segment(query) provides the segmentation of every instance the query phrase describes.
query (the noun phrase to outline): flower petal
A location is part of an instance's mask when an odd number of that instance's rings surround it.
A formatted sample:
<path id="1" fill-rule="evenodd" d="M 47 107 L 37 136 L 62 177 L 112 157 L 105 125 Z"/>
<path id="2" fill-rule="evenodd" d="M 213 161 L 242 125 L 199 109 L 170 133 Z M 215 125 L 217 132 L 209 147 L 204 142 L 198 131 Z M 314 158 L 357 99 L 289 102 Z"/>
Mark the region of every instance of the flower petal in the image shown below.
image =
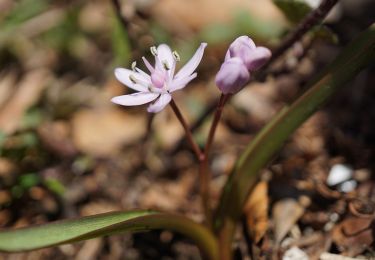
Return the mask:
<path id="1" fill-rule="evenodd" d="M 231 57 L 232 59 L 231 54 L 229 48 L 226 53 L 224 61 L 226 61 L 230 59 Z"/>
<path id="2" fill-rule="evenodd" d="M 193 74 L 187 77 L 175 79 L 170 83 L 168 91 L 173 92 L 180 89 L 184 88 L 187 84 L 197 76 L 197 73 L 193 73 Z"/>
<path id="3" fill-rule="evenodd" d="M 184 78 L 190 76 L 195 70 L 199 64 L 203 56 L 205 47 L 207 46 L 207 43 L 201 43 L 199 48 L 197 50 L 193 56 L 179 71 L 175 76 L 176 80 L 178 78 Z"/>
<path id="4" fill-rule="evenodd" d="M 253 70 L 257 70 L 267 62 L 271 56 L 271 52 L 268 48 L 262 47 L 257 47 L 257 48 L 251 51 L 244 62 L 245 62 L 247 68 L 252 71 Z"/>
<path id="5" fill-rule="evenodd" d="M 216 76 L 215 81 L 219 89 L 225 94 L 234 94 L 241 90 L 246 84 L 250 78 L 250 74 L 245 65 L 240 58 L 236 57 L 228 60 L 223 63 L 219 71 Z"/>
<path id="6" fill-rule="evenodd" d="M 157 70 L 161 70 L 161 71 L 165 70 L 163 63 L 166 63 L 167 67 L 170 69 L 175 66 L 176 61 L 175 60 L 173 56 L 172 52 L 169 46 L 165 44 L 162 44 L 158 46 L 157 51 L 157 55 L 155 58 L 155 65 Z"/>
<path id="7" fill-rule="evenodd" d="M 135 70 L 145 78 L 143 79 L 147 79 L 147 81 L 151 81 L 151 79 L 150 75 L 147 74 L 147 73 L 140 69 L 136 67 Z"/>
<path id="8" fill-rule="evenodd" d="M 139 93 L 135 93 L 127 95 L 117 96 L 111 99 L 112 102 L 120 105 L 127 106 L 133 106 L 140 105 L 151 102 L 152 101 L 156 99 L 159 95 L 160 94 L 155 93 L 149 93 L 137 92 Z"/>
<path id="9" fill-rule="evenodd" d="M 148 106 L 147 111 L 152 113 L 156 113 L 159 112 L 164 109 L 166 105 L 170 102 L 172 97 L 171 96 L 169 93 L 165 93 L 165 94 L 160 95 L 160 97 L 153 103 Z"/>
<path id="10" fill-rule="evenodd" d="M 144 92 L 148 92 L 148 90 L 147 86 L 144 86 L 140 84 L 136 84 L 130 80 L 130 75 L 132 75 L 137 79 L 138 79 L 143 82 L 149 82 L 150 80 L 142 75 L 142 74 L 135 72 L 134 71 L 122 68 L 116 68 L 115 71 L 115 75 L 118 80 L 122 83 L 128 87 L 137 91 Z"/>
<path id="11" fill-rule="evenodd" d="M 250 37 L 246 36 L 241 36 L 236 39 L 236 40 L 232 42 L 229 48 L 230 52 L 231 50 L 232 57 L 237 56 L 236 53 L 238 50 L 238 48 L 245 46 L 249 47 L 251 49 L 255 49 L 256 47 L 255 43 L 254 42 Z"/>
<path id="12" fill-rule="evenodd" d="M 154 68 L 145 57 L 142 57 L 142 59 L 143 61 L 150 73 L 153 73 L 155 69 Z"/>

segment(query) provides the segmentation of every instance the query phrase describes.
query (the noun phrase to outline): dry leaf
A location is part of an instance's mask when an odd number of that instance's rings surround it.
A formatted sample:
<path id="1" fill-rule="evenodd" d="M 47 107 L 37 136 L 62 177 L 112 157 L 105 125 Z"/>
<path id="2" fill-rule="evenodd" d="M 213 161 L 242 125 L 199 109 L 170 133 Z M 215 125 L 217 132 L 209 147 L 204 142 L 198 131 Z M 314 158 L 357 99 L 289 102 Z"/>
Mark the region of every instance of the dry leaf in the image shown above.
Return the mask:
<path id="1" fill-rule="evenodd" d="M 201 29 L 213 24 L 230 22 L 234 14 L 240 10 L 251 12 L 254 16 L 267 20 L 271 19 L 280 24 L 285 24 L 285 19 L 278 9 L 273 4 L 270 0 L 247 1 L 237 0 L 215 0 L 195 1 L 173 0 L 166 0 L 164 1 L 155 1 L 152 11 L 155 17 L 164 27 L 176 32 L 176 33 L 189 32 Z"/>
<path id="2" fill-rule="evenodd" d="M 5 75 L 0 75 L 0 107 L 8 100 L 12 93 L 14 84 L 15 84 L 16 78 L 16 74 L 11 72 L 6 74 L 4 72 L 3 74 Z"/>
<path id="3" fill-rule="evenodd" d="M 272 213 L 274 222 L 274 230 L 276 243 L 279 244 L 295 224 L 301 217 L 304 213 L 305 209 L 298 201 L 292 198 L 286 198 L 275 203 L 273 207 Z"/>
<path id="4" fill-rule="evenodd" d="M 355 256 L 363 252 L 366 248 L 370 248 L 374 241 L 374 237 L 371 225 L 374 220 L 371 218 L 365 218 L 349 217 L 336 226 L 334 227 L 332 236 L 333 240 L 339 247 L 344 254 L 348 256 Z"/>
<path id="5" fill-rule="evenodd" d="M 38 69 L 30 72 L 22 79 L 16 92 L 7 103 L 4 109 L 0 113 L 0 130 L 8 134 L 10 134 L 16 131 L 20 123 L 22 117 L 26 110 L 28 109 L 38 101 L 49 79 L 49 72 L 43 69 Z"/>
<path id="6" fill-rule="evenodd" d="M 189 172 L 188 172 L 175 181 L 163 181 L 155 183 L 146 190 L 142 195 L 140 199 L 140 203 L 142 206 L 142 208 L 152 208 L 161 209 L 167 211 L 175 211 L 180 208 L 186 208 L 190 206 L 187 199 L 195 180 L 195 176 Z"/>
<path id="7" fill-rule="evenodd" d="M 268 194 L 268 186 L 267 182 L 263 181 L 258 183 L 249 197 L 246 203 L 244 210 L 246 216 L 247 224 L 249 229 L 249 233 L 255 243 L 259 242 L 266 232 L 268 227 L 268 207 L 269 203 Z"/>
<path id="8" fill-rule="evenodd" d="M 102 238 L 95 238 L 97 239 L 92 239 L 84 242 L 84 244 L 77 254 L 75 258 L 74 256 L 74 259 L 79 260 L 94 259 L 98 259 L 101 252 L 101 250 L 104 244 Z"/>
<path id="9" fill-rule="evenodd" d="M 72 142 L 70 136 L 70 130 L 69 126 L 66 122 L 62 121 L 57 121 L 55 122 L 49 122 L 42 125 L 38 128 L 38 133 L 44 145 L 50 150 L 63 157 L 71 157 L 76 155 L 77 151 Z"/>
<path id="10" fill-rule="evenodd" d="M 133 115 L 124 112 L 116 108 L 99 108 L 97 109 L 85 109 L 78 112 L 74 115 L 73 122 L 73 139 L 76 146 L 79 150 L 90 155 L 106 157 L 118 153 L 122 146 L 128 144 L 137 143 L 140 138 L 144 135 L 146 127 L 145 116 Z"/>

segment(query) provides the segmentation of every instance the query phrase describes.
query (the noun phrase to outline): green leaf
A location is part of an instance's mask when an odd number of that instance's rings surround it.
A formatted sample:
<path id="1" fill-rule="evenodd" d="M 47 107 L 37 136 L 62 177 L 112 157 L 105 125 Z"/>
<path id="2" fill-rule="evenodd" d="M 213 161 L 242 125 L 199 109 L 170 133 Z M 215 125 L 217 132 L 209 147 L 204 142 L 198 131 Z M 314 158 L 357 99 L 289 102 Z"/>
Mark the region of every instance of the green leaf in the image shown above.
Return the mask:
<path id="1" fill-rule="evenodd" d="M 0 230 L 0 251 L 11 252 L 30 250 L 53 246 L 66 243 L 70 243 L 89 239 L 97 237 L 111 235 L 126 232 L 141 232 L 158 229 L 169 229 L 183 234 L 189 237 L 195 241 L 205 255 L 210 259 L 217 259 L 218 250 L 216 240 L 212 233 L 202 225 L 198 224 L 187 218 L 181 216 L 155 212 L 151 211 L 131 211 L 129 212 L 114 212 L 67 220 L 49 223 L 47 224 L 23 228 Z"/>
<path id="2" fill-rule="evenodd" d="M 35 186 L 40 183 L 40 179 L 38 175 L 34 173 L 29 173 L 27 174 L 21 175 L 19 178 L 19 185 L 24 189 L 28 189 Z"/>
<path id="3" fill-rule="evenodd" d="M 45 0 L 38 1 L 30 0 L 23 0 L 21 1 L 17 1 L 17 3 L 15 3 L 15 7 L 11 10 L 10 14 L 6 17 L 4 21 L 2 22 L 4 27 L 2 28 L 6 28 L 19 25 L 29 19 L 39 14 L 43 11 L 47 9 L 49 3 Z"/>
<path id="4" fill-rule="evenodd" d="M 294 23 L 297 23 L 303 19 L 312 9 L 312 7 L 305 2 L 307 1 L 301 0 L 273 0 L 274 4 L 283 12 L 287 19 Z"/>
<path id="5" fill-rule="evenodd" d="M 59 180 L 51 178 L 47 178 L 47 179 L 43 181 L 43 183 L 48 189 L 56 194 L 61 196 L 63 195 L 65 191 L 65 187 L 64 186 Z"/>
<path id="6" fill-rule="evenodd" d="M 243 206 L 248 195 L 257 181 L 259 170 L 266 166 L 292 133 L 317 110 L 330 97 L 337 91 L 343 88 L 347 82 L 353 78 L 358 72 L 374 61 L 375 55 L 375 23 L 344 49 L 338 57 L 314 79 L 307 86 L 308 90 L 289 106 L 285 106 L 257 135 L 254 139 L 247 147 L 238 161 L 234 170 L 224 188 L 219 206 L 217 212 L 215 222 L 215 228 L 227 234 L 233 232 L 236 223 L 242 213 Z"/>
<path id="7" fill-rule="evenodd" d="M 121 23 L 115 14 L 113 14 L 112 25 L 112 33 L 111 35 L 112 47 L 114 58 L 114 65 L 117 66 L 121 66 L 128 65 L 128 64 L 130 60 L 130 44 L 128 38 L 127 32 L 124 29 Z"/>

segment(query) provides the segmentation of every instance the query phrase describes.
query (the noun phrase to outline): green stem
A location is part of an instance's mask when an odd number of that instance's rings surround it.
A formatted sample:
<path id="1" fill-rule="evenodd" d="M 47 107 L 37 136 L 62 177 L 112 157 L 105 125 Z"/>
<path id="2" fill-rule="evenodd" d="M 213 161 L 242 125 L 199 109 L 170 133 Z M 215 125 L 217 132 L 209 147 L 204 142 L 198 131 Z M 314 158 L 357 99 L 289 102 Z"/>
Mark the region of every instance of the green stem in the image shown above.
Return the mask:
<path id="1" fill-rule="evenodd" d="M 342 52 L 334 61 L 313 80 L 308 85 L 309 89 L 292 104 L 283 108 L 261 131 L 251 143 L 247 147 L 238 161 L 234 171 L 229 178 L 223 190 L 221 200 L 216 213 L 215 224 L 215 228 L 218 233 L 223 232 L 230 234 L 234 233 L 235 224 L 241 216 L 243 207 L 248 195 L 253 188 L 257 180 L 259 171 L 269 162 L 291 134 L 306 120 L 330 97 L 337 91 L 344 87 L 345 83 L 351 79 L 361 70 L 374 60 L 375 54 L 375 25 L 374 24 L 342 51 Z M 219 248 L 227 248 L 229 247 L 221 244 Z"/>

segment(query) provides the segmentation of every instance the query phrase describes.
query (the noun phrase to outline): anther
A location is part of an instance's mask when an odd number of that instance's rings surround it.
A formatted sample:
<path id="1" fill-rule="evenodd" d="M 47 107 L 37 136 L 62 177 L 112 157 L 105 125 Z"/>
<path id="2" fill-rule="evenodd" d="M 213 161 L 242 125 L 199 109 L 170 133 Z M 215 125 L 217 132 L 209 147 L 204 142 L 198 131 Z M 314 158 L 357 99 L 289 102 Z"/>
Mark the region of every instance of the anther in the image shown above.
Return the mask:
<path id="1" fill-rule="evenodd" d="M 162 61 L 162 63 L 163 65 L 166 70 L 170 70 L 170 68 L 167 62 L 168 61 Z"/>
<path id="2" fill-rule="evenodd" d="M 137 84 L 137 79 L 133 76 L 135 75 L 129 75 L 129 77 L 130 81 L 131 81 L 135 84 Z"/>
<path id="3" fill-rule="evenodd" d="M 178 53 L 176 52 L 178 51 L 173 51 L 172 53 L 174 58 L 176 61 L 180 61 L 180 57 Z"/>
<path id="4" fill-rule="evenodd" d="M 131 67 L 133 71 L 135 71 L 137 63 L 136 62 L 135 60 L 133 63 L 132 61 Z"/>
<path id="5" fill-rule="evenodd" d="M 150 47 L 150 52 L 151 50 L 152 55 L 157 56 L 157 48 L 155 46 L 151 46 L 153 47 Z"/>

